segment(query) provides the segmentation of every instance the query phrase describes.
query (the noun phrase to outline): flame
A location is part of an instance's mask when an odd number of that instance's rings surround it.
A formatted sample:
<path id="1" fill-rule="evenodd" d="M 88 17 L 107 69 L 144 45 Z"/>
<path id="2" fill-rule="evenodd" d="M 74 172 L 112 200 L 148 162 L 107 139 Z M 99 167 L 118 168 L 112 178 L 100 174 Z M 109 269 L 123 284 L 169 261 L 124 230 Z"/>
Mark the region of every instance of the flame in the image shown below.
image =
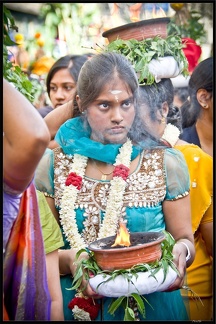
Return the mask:
<path id="1" fill-rule="evenodd" d="M 158 12 L 155 8 L 155 6 L 152 11 L 152 18 L 159 18 L 166 17 L 166 14 L 164 10 L 160 7 Z"/>
<path id="2" fill-rule="evenodd" d="M 111 247 L 118 246 L 116 245 L 125 246 L 129 246 L 131 245 L 130 240 L 130 235 L 124 223 L 120 222 L 120 226 L 117 234 L 115 242 Z"/>
<path id="3" fill-rule="evenodd" d="M 140 12 L 141 14 L 142 3 L 135 3 L 135 4 L 129 7 L 130 15 L 130 19 L 133 23 L 134 22 L 140 21 Z"/>

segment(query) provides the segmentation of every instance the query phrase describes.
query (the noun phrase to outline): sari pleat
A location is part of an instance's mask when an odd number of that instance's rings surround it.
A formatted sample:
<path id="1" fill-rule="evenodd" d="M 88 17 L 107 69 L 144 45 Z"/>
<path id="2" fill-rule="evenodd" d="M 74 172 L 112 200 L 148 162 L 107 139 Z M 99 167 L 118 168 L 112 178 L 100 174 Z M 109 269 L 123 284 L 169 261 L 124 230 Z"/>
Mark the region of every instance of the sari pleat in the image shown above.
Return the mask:
<path id="1" fill-rule="evenodd" d="M 34 184 L 32 184 L 24 191 L 21 201 L 19 212 L 12 228 L 6 249 L 4 259 L 4 304 L 10 320 L 50 320 L 51 299 L 48 288 L 43 238 L 41 229 L 36 192 Z"/>

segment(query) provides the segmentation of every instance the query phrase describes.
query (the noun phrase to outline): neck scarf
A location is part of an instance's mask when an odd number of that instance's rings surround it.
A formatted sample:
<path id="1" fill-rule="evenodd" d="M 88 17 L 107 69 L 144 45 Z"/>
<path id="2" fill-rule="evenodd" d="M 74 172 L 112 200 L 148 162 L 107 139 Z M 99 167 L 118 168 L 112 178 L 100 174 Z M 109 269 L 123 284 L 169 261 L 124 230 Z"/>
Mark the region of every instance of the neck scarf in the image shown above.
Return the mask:
<path id="1" fill-rule="evenodd" d="M 55 136 L 55 140 L 62 148 L 64 153 L 73 155 L 78 154 L 100 161 L 111 164 L 114 164 L 117 155 L 122 144 L 103 144 L 90 139 L 91 130 L 89 126 L 85 126 L 85 123 L 82 117 L 76 117 L 65 122 L 59 129 Z M 137 157 L 141 150 L 138 146 L 133 146 L 131 161 Z"/>

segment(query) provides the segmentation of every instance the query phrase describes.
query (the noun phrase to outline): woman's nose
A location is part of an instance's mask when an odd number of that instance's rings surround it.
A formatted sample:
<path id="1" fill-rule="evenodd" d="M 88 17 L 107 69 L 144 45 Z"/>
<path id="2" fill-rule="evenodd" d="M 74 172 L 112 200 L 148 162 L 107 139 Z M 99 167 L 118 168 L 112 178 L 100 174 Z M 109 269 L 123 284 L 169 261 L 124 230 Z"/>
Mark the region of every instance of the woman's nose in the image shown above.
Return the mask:
<path id="1" fill-rule="evenodd" d="M 62 88 L 58 88 L 55 94 L 55 97 L 59 99 L 60 98 L 61 99 L 65 97 L 64 90 Z"/>
<path id="2" fill-rule="evenodd" d="M 112 110 L 111 121 L 113 122 L 120 123 L 123 119 L 121 112 L 121 109 L 120 108 L 116 108 Z"/>

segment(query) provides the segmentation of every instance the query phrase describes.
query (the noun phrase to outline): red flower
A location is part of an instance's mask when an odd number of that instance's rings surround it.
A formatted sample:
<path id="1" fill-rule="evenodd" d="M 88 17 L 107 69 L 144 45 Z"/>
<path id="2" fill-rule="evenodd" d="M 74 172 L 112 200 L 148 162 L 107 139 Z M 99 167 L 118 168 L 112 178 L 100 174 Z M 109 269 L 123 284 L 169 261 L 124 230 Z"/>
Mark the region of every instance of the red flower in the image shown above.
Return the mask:
<path id="1" fill-rule="evenodd" d="M 69 309 L 74 310 L 72 309 L 76 306 L 81 309 L 89 313 L 91 320 L 95 320 L 98 314 L 100 307 L 100 305 L 95 301 L 91 298 L 87 297 L 83 298 L 84 297 L 75 297 L 69 302 L 68 307 Z"/>
<path id="2" fill-rule="evenodd" d="M 113 177 L 117 176 L 118 178 L 118 176 L 124 178 L 122 179 L 126 180 L 129 174 L 129 168 L 122 164 L 119 165 L 114 168 L 113 175 Z"/>
<path id="3" fill-rule="evenodd" d="M 197 65 L 202 52 L 202 48 L 196 42 L 196 41 L 190 38 L 182 38 L 182 44 L 183 44 L 186 46 L 182 49 L 185 55 L 188 62 L 188 69 L 191 74 Z"/>
<path id="4" fill-rule="evenodd" d="M 65 183 L 66 186 L 72 185 L 76 187 L 79 191 L 81 189 L 82 181 L 82 177 L 77 175 L 76 173 L 72 172 L 68 175 L 68 176 Z"/>

